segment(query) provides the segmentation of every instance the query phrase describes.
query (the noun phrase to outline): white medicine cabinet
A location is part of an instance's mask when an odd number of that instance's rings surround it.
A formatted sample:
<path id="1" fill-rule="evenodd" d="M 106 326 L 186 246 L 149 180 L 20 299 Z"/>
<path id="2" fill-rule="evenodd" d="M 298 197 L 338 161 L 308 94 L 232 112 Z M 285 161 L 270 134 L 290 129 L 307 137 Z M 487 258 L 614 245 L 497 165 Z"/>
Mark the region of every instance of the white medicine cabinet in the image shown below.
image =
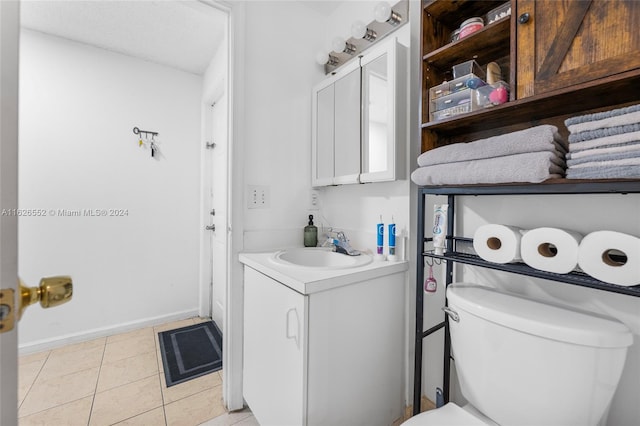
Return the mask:
<path id="1" fill-rule="evenodd" d="M 314 87 L 312 95 L 312 186 L 316 187 L 341 184 L 392 181 L 401 176 L 406 140 L 406 48 L 397 42 L 396 38 L 390 38 L 369 49 L 357 60 L 347 64 L 334 75 Z"/>

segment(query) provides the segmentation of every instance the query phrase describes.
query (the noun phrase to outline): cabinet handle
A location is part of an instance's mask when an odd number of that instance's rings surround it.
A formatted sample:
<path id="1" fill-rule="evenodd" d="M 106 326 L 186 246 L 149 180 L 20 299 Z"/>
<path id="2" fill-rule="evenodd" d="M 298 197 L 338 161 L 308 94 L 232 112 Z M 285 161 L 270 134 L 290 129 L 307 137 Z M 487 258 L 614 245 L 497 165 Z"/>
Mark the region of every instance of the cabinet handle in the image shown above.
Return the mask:
<path id="1" fill-rule="evenodd" d="M 524 24 L 528 22 L 530 18 L 530 14 L 528 13 L 524 13 L 519 16 L 518 20 L 520 24 Z"/>
<path id="2" fill-rule="evenodd" d="M 297 347 L 299 348 L 299 341 L 298 337 L 299 325 L 299 319 L 298 314 L 296 308 L 290 308 L 286 314 L 286 339 L 294 339 Z M 295 333 L 293 334 L 290 333 L 290 316 L 291 312 L 295 314 Z"/>

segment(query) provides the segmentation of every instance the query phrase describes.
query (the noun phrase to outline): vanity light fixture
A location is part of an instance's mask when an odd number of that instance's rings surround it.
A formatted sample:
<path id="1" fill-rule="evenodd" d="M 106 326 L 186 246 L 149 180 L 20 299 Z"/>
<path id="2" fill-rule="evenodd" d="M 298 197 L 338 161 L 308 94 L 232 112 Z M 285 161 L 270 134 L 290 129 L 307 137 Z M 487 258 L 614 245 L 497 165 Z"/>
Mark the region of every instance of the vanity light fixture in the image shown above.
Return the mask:
<path id="1" fill-rule="evenodd" d="M 363 21 L 357 20 L 352 24 L 351 29 L 351 34 L 353 38 L 358 39 L 363 39 L 372 42 L 377 38 L 377 33 L 367 27 L 367 26 Z"/>
<path id="2" fill-rule="evenodd" d="M 332 42 L 332 48 L 335 52 L 339 52 L 346 53 L 352 56 L 356 51 L 356 46 L 351 43 L 346 42 L 343 38 L 339 37 L 335 37 Z"/>
<path id="3" fill-rule="evenodd" d="M 357 19 L 351 26 L 349 36 L 343 37 L 335 37 L 331 42 L 328 49 L 318 52 L 315 57 L 317 63 L 323 67 L 325 74 L 334 74 L 339 67 L 359 57 L 364 51 L 389 35 L 408 22 L 410 0 L 398 0 L 393 6 L 384 1 L 377 5 L 375 9 L 375 19 L 367 23 Z"/>
<path id="4" fill-rule="evenodd" d="M 337 65 L 339 61 L 338 58 L 330 54 L 323 51 L 319 51 L 316 55 L 316 61 L 319 65 L 323 65 L 327 64 L 328 65 L 333 66 Z"/>
<path id="5" fill-rule="evenodd" d="M 402 22 L 402 16 L 398 13 L 394 11 L 390 5 L 386 1 L 382 1 L 375 6 L 374 12 L 374 16 L 376 21 L 382 23 L 386 22 L 394 26 L 396 26 Z"/>

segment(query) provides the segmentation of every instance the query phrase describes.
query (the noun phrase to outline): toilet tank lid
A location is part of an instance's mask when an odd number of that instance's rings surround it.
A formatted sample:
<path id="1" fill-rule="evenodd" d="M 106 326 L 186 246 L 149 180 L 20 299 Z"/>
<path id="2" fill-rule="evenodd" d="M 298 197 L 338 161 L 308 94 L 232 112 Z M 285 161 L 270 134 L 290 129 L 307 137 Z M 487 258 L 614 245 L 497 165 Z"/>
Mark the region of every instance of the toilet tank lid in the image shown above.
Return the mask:
<path id="1" fill-rule="evenodd" d="M 606 348 L 627 347 L 633 343 L 633 336 L 629 329 L 623 324 L 615 320 L 602 317 L 595 314 L 582 312 L 566 307 L 556 306 L 522 297 L 517 295 L 504 293 L 491 288 L 470 283 L 454 283 L 447 288 L 447 296 L 451 305 L 478 317 L 515 330 L 554 340 L 586 346 Z"/>

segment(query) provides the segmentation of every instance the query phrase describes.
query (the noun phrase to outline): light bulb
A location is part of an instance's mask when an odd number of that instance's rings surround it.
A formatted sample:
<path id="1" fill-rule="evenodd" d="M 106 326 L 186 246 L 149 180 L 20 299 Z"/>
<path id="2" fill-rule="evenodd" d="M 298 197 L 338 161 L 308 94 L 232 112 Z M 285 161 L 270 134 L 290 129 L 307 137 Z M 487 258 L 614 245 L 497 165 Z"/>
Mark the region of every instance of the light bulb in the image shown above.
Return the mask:
<path id="1" fill-rule="evenodd" d="M 351 29 L 351 34 L 353 38 L 358 39 L 363 39 L 372 42 L 377 38 L 377 34 L 374 30 L 369 29 L 365 23 L 359 20 L 357 20 L 352 24 Z"/>
<path id="2" fill-rule="evenodd" d="M 324 65 L 335 66 L 337 65 L 339 61 L 337 57 L 323 51 L 319 51 L 316 55 L 315 60 L 316 58 L 316 62 L 320 65 Z"/>
<path id="3" fill-rule="evenodd" d="M 357 20 L 352 24 L 351 29 L 351 33 L 352 37 L 357 39 L 364 38 L 367 32 L 367 27 L 365 23 L 363 21 Z"/>
<path id="4" fill-rule="evenodd" d="M 316 55 L 315 60 L 316 58 L 316 62 L 320 65 L 323 65 L 327 63 L 329 60 L 329 54 L 325 52 L 321 51 L 319 51 Z"/>
<path id="5" fill-rule="evenodd" d="M 333 51 L 338 52 L 342 52 L 345 50 L 346 46 L 346 42 L 343 38 L 339 37 L 335 37 L 332 41 L 332 47 Z"/>
<path id="6" fill-rule="evenodd" d="M 374 10 L 374 16 L 376 21 L 382 23 L 386 22 L 391 25 L 396 26 L 402 22 L 402 17 L 399 13 L 395 12 L 387 2 L 384 1 L 377 4 Z"/>
<path id="7" fill-rule="evenodd" d="M 388 21 L 391 16 L 391 7 L 386 1 L 382 1 L 375 6 L 374 13 L 375 20 L 381 23 Z"/>
<path id="8" fill-rule="evenodd" d="M 356 46 L 350 43 L 345 41 L 342 37 L 335 37 L 332 42 L 332 47 L 333 51 L 340 53 L 346 53 L 350 55 L 354 55 L 356 51 Z"/>

